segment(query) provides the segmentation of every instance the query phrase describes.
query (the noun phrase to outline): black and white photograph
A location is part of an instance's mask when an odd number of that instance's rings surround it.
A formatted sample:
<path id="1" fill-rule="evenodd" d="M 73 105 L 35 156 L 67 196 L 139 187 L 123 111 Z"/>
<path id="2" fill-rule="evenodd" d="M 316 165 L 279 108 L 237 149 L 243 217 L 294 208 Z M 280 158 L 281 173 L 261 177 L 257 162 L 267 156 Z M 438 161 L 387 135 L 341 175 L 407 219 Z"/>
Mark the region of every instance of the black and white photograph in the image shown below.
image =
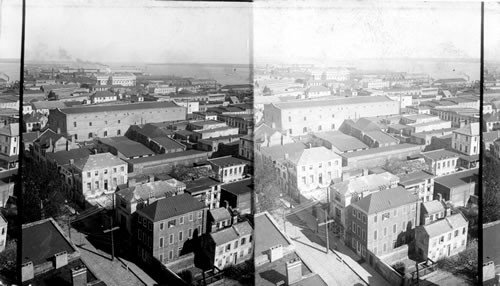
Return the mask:
<path id="1" fill-rule="evenodd" d="M 481 3 L 447 2 L 336 2 L 254 2 L 254 99 L 256 126 L 254 131 L 256 212 L 255 217 L 255 285 L 476 285 L 478 277 L 478 173 L 480 149 L 480 55 Z"/>
<path id="2" fill-rule="evenodd" d="M 0 4 L 0 129 L 0 285 L 11 285 L 17 282 L 17 267 L 18 243 L 20 239 L 20 227 L 18 217 L 18 208 L 20 192 L 18 165 L 19 165 L 20 141 L 20 89 L 21 57 L 22 5 L 21 1 L 11 0 L 2 0 Z"/>
<path id="3" fill-rule="evenodd" d="M 22 285 L 216 285 L 253 285 L 252 163 L 242 149 L 253 128 L 251 66 L 251 7 L 249 3 L 233 3 L 130 1 L 26 1 L 23 100 L 23 146 Z"/>

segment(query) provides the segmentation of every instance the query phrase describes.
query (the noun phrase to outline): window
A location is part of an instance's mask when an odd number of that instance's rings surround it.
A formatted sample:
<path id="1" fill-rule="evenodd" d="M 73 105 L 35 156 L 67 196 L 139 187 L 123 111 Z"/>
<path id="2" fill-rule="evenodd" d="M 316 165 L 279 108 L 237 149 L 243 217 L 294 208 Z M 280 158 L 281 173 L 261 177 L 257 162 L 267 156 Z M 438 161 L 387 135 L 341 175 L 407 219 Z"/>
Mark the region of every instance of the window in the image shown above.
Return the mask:
<path id="1" fill-rule="evenodd" d="M 441 165 L 441 164 L 439 161 L 437 164 L 437 169 L 440 169 Z"/>
<path id="2" fill-rule="evenodd" d="M 390 218 L 390 214 L 388 211 L 386 214 L 385 212 L 382 216 L 382 221 L 383 221 Z"/>
<path id="3" fill-rule="evenodd" d="M 451 235 L 453 234 L 449 233 L 448 236 L 448 241 L 451 240 Z"/>
<path id="4" fill-rule="evenodd" d="M 374 240 L 377 240 L 377 230 L 375 230 L 374 233 Z"/>
<path id="5" fill-rule="evenodd" d="M 201 219 L 202 217 L 202 211 L 199 211 L 198 214 L 198 219 Z"/>
<path id="6" fill-rule="evenodd" d="M 174 219 L 172 220 L 171 220 L 167 222 L 167 228 L 170 228 L 176 226 L 176 220 Z"/>
<path id="7" fill-rule="evenodd" d="M 164 228 L 164 223 L 162 223 L 164 222 L 160 223 L 159 228 L 161 230 L 165 229 Z"/>
<path id="8" fill-rule="evenodd" d="M 162 248 L 164 246 L 163 241 L 164 243 L 163 238 L 164 237 L 160 237 L 159 242 L 159 247 Z"/>
<path id="9" fill-rule="evenodd" d="M 193 221 L 193 215 L 191 212 L 189 215 L 189 221 Z"/>
<path id="10" fill-rule="evenodd" d="M 87 172 L 87 177 L 90 178 L 91 177 L 91 173 L 89 172 Z"/>
<path id="11" fill-rule="evenodd" d="M 192 230 L 190 227 L 188 230 L 188 238 L 191 239 L 192 237 Z"/>
<path id="12" fill-rule="evenodd" d="M 89 122 L 89 126 L 92 126 L 92 122 Z"/>
<path id="13" fill-rule="evenodd" d="M 104 174 L 108 174 L 108 169 L 104 169 Z"/>
<path id="14" fill-rule="evenodd" d="M 119 128 L 117 131 L 117 135 L 121 135 L 121 130 Z"/>
<path id="15" fill-rule="evenodd" d="M 387 227 L 385 227 L 384 230 L 384 236 L 387 236 Z"/>
<path id="16" fill-rule="evenodd" d="M 374 223 L 377 223 L 377 216 L 375 213 L 374 218 Z"/>
<path id="17" fill-rule="evenodd" d="M 73 127 L 77 127 L 77 122 L 75 121 L 73 125 L 75 126 Z"/>
<path id="18" fill-rule="evenodd" d="M 230 251 L 231 249 L 231 244 L 227 244 L 226 248 L 226 252 Z"/>
<path id="19" fill-rule="evenodd" d="M 246 242 L 246 238 L 243 237 L 241 240 L 241 245 L 244 245 Z"/>
<path id="20" fill-rule="evenodd" d="M 466 228 L 464 226 L 462 233 L 463 234 L 467 233 L 466 232 Z"/>
<path id="21" fill-rule="evenodd" d="M 352 222 L 352 232 L 355 233 L 356 233 L 356 226 L 355 222 Z"/>
<path id="22" fill-rule="evenodd" d="M 173 258 L 173 252 L 171 249 L 169 252 L 169 260 L 172 260 Z"/>
<path id="23" fill-rule="evenodd" d="M 96 181 L 95 184 L 95 188 L 98 189 L 99 189 L 99 181 Z"/>
<path id="24" fill-rule="evenodd" d="M 180 231 L 179 234 L 179 241 L 182 241 L 183 239 L 183 231 Z"/>
<path id="25" fill-rule="evenodd" d="M 179 219 L 179 224 L 181 224 L 179 225 L 184 224 L 184 216 L 181 216 Z"/>
<path id="26" fill-rule="evenodd" d="M 113 172 L 116 173 L 117 172 L 117 168 L 115 168 L 117 167 L 113 168 Z"/>
<path id="27" fill-rule="evenodd" d="M 98 171 L 95 171 L 95 176 L 98 176 Z"/>
<path id="28" fill-rule="evenodd" d="M 304 176 L 302 176 L 302 184 L 305 184 L 303 185 L 307 184 L 306 181 L 306 177 Z"/>
<path id="29" fill-rule="evenodd" d="M 169 244 L 173 244 L 174 242 L 174 235 L 172 234 L 170 234 L 169 239 Z"/>
<path id="30" fill-rule="evenodd" d="M 395 223 L 393 226 L 393 233 L 395 234 L 397 230 L 397 226 Z"/>

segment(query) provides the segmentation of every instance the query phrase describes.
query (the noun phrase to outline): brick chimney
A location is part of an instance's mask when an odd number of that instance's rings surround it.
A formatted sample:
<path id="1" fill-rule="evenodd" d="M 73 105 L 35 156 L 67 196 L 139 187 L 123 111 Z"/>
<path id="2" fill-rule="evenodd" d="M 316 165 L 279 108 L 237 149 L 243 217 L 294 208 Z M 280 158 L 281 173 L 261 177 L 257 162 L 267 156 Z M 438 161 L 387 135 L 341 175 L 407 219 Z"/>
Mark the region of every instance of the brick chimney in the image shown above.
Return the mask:
<path id="1" fill-rule="evenodd" d="M 269 251 L 269 256 L 270 262 L 273 262 L 277 260 L 282 258 L 283 256 L 283 246 L 280 244 L 278 244 L 278 245 L 271 247 Z"/>
<path id="2" fill-rule="evenodd" d="M 73 286 L 87 286 L 87 268 L 84 266 L 86 265 L 81 265 L 71 269 L 72 285 Z"/>
<path id="3" fill-rule="evenodd" d="M 286 264 L 286 273 L 287 285 L 290 285 L 294 283 L 298 282 L 302 280 L 302 261 L 298 258 L 290 260 Z"/>
<path id="4" fill-rule="evenodd" d="M 66 266 L 68 263 L 68 259 L 67 252 L 65 251 L 57 253 L 54 256 L 55 264 L 55 268 L 57 269 Z"/>
<path id="5" fill-rule="evenodd" d="M 22 282 L 30 280 L 34 278 L 34 267 L 32 262 L 30 261 L 23 264 L 22 265 Z"/>

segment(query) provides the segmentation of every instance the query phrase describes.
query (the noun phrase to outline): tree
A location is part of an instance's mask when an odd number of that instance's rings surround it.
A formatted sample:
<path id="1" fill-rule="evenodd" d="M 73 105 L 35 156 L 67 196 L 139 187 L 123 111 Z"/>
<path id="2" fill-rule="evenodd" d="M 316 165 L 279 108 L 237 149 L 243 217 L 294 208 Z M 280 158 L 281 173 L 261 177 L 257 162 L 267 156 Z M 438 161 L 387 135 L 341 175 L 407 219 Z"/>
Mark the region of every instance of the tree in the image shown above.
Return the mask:
<path id="1" fill-rule="evenodd" d="M 62 214 L 64 203 L 66 199 L 66 194 L 63 188 L 65 183 L 58 171 L 52 167 L 45 167 L 33 160 L 27 159 L 23 162 L 22 183 L 22 202 L 23 206 L 22 219 L 22 223 L 28 223 L 42 219 L 42 212 L 45 217 L 56 217 Z"/>
<path id="2" fill-rule="evenodd" d="M 255 192 L 257 199 L 258 204 L 256 206 L 260 211 L 271 210 L 279 206 L 280 202 L 279 200 L 282 194 L 278 181 L 279 179 L 276 168 L 272 164 L 268 162 L 264 162 L 262 156 L 255 156 L 254 164 L 255 164 L 254 182 Z"/>
<path id="3" fill-rule="evenodd" d="M 191 181 L 194 180 L 201 178 L 209 177 L 214 175 L 214 173 L 212 169 L 205 167 L 192 167 L 178 166 L 174 168 L 174 169 L 170 174 L 172 177 L 180 181 L 185 182 Z"/>
<path id="4" fill-rule="evenodd" d="M 483 192 L 482 202 L 483 210 L 482 208 L 483 215 L 483 219 L 482 223 L 486 223 L 495 221 L 500 219 L 500 179 L 498 175 L 500 172 L 500 165 L 499 160 L 487 154 L 483 154 L 483 170 L 482 177 L 483 183 L 482 194 Z"/>
<path id="5" fill-rule="evenodd" d="M 463 276 L 474 282 L 478 280 L 478 248 L 477 241 L 475 240 L 470 242 L 466 250 L 463 251 L 454 256 L 442 259 L 437 262 L 439 268 L 458 276 Z"/>

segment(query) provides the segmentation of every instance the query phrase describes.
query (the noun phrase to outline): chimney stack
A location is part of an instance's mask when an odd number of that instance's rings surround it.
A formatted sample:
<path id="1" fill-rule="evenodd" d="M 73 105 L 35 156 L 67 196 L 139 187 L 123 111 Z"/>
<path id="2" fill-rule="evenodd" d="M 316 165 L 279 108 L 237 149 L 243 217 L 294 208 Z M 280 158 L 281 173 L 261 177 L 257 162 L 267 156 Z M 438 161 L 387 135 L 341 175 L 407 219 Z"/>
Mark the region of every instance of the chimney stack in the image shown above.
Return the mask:
<path id="1" fill-rule="evenodd" d="M 448 205 L 445 210 L 445 217 L 449 217 L 451 214 L 451 209 Z"/>
<path id="2" fill-rule="evenodd" d="M 30 261 L 23 264 L 22 265 L 22 282 L 30 280 L 34 278 L 34 267 L 32 262 Z"/>
<path id="3" fill-rule="evenodd" d="M 87 268 L 84 266 L 86 265 L 81 265 L 72 269 L 71 268 L 72 286 L 87 286 Z"/>
<path id="4" fill-rule="evenodd" d="M 65 251 L 57 253 L 54 255 L 55 263 L 55 269 L 58 269 L 67 265 L 68 263 L 68 259 L 67 252 Z"/>
<path id="5" fill-rule="evenodd" d="M 270 262 L 273 262 L 277 260 L 282 258 L 283 256 L 283 246 L 280 244 L 278 244 L 278 245 L 271 247 L 269 251 L 269 256 Z"/>
<path id="6" fill-rule="evenodd" d="M 437 194 L 438 200 L 440 202 L 442 202 L 443 201 L 442 194 L 440 193 Z"/>
<path id="7" fill-rule="evenodd" d="M 302 280 L 302 262 L 299 257 L 291 260 L 286 263 L 286 271 L 287 285 L 291 285 Z"/>

